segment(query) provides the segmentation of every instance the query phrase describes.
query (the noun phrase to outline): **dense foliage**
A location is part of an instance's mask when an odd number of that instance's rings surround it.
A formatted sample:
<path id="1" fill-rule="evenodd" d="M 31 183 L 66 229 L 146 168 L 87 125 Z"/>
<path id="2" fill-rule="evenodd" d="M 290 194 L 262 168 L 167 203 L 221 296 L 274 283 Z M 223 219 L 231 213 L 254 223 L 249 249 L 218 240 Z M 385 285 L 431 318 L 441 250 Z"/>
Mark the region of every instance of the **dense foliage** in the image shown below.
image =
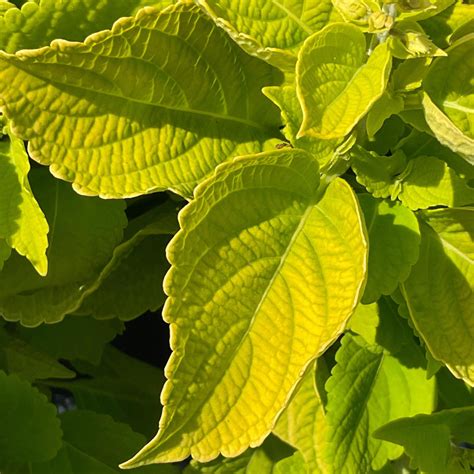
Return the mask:
<path id="1" fill-rule="evenodd" d="M 417 472 L 435 474 L 471 472 L 474 465 L 474 111 L 474 6 L 459 0 L 214 0 L 68 0 L 0 1 L 0 316 L 0 473 L 107 474 L 126 468 L 153 473 L 318 473 L 339 474 Z M 170 327 L 172 353 L 164 371 L 123 353 L 110 343 L 132 320 L 149 311 L 160 312 Z"/>

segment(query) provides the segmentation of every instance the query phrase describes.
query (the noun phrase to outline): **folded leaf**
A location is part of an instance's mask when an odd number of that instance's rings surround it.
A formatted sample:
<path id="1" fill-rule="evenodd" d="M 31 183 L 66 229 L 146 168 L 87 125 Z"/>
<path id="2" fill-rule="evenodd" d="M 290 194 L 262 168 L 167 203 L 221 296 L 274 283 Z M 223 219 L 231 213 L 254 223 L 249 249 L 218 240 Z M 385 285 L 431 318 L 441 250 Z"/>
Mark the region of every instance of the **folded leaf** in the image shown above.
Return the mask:
<path id="1" fill-rule="evenodd" d="M 386 86 L 391 67 L 391 57 L 386 44 L 381 44 L 367 57 L 366 41 L 363 34 L 355 25 L 337 23 L 326 27 L 306 40 L 299 54 L 296 70 L 297 93 L 303 109 L 303 122 L 297 136 L 311 136 L 325 139 L 340 138 L 348 134 L 383 93 Z"/>
<path id="2" fill-rule="evenodd" d="M 3 470 L 10 463 L 14 464 L 45 461 L 55 456 L 61 444 L 61 432 L 59 420 L 56 416 L 56 409 L 53 404 L 48 403 L 45 396 L 26 382 L 13 375 L 7 375 L 0 370 L 0 417 L 2 424 L 2 428 L 0 436 L 0 466 Z"/>
<path id="3" fill-rule="evenodd" d="M 405 281 L 411 270 L 412 265 L 417 261 L 419 254 L 420 237 L 418 222 L 414 213 L 399 203 L 391 203 L 374 199 L 369 195 L 360 195 L 359 200 L 364 212 L 369 239 L 369 256 L 368 279 L 362 301 L 367 304 L 378 300 L 381 295 L 390 295 L 398 286 L 399 282 Z"/>
<path id="4" fill-rule="evenodd" d="M 428 381 L 424 370 L 417 368 L 406 368 L 395 358 L 385 353 L 379 345 L 366 345 L 362 339 L 347 335 L 342 340 L 342 345 L 336 355 L 337 363 L 326 385 L 328 393 L 328 403 L 326 409 L 327 432 L 328 443 L 326 453 L 330 473 L 349 474 L 381 469 L 388 459 L 395 459 L 402 454 L 402 448 L 372 438 L 373 431 L 389 421 L 404 416 L 409 416 L 419 413 L 430 413 L 434 406 L 435 385 L 433 380 Z"/>
<path id="5" fill-rule="evenodd" d="M 440 474 L 460 472 L 469 472 L 470 468 L 466 465 L 466 470 L 449 470 L 450 459 L 462 450 L 453 449 L 453 440 L 474 443 L 474 407 L 466 407 L 457 409 L 445 410 L 429 415 L 420 415 L 410 418 L 402 418 L 391 422 L 381 427 L 374 433 L 374 437 L 402 445 L 411 459 L 411 466 L 429 474 Z M 459 469 L 464 463 L 457 463 Z"/>
<path id="6" fill-rule="evenodd" d="M 45 276 L 48 270 L 48 263 L 46 253 L 48 242 L 47 236 L 49 229 L 46 219 L 31 190 L 28 180 L 28 175 L 30 167 L 23 141 L 11 134 L 8 139 L 0 140 L 0 238 L 5 240 L 7 244 L 29 260 L 40 275 Z"/>
<path id="7" fill-rule="evenodd" d="M 225 29 L 234 40 L 246 51 L 283 69 L 293 69 L 296 61 L 296 54 L 305 39 L 311 34 L 320 30 L 336 17 L 331 0 L 312 0 L 304 2 L 297 2 L 290 0 L 285 0 L 269 2 L 265 0 L 247 0 L 236 3 L 229 0 L 220 1 L 212 0 L 198 0 L 198 2 L 214 20 L 220 26 Z"/>
<path id="8" fill-rule="evenodd" d="M 370 140 L 373 140 L 375 135 L 382 127 L 386 119 L 404 109 L 404 102 L 402 96 L 395 94 L 390 94 L 386 90 L 374 105 L 368 114 L 366 124 L 367 134 Z"/>
<path id="9" fill-rule="evenodd" d="M 53 40 L 58 38 L 79 41 L 83 40 L 87 35 L 111 27 L 114 21 L 121 17 L 129 16 L 142 6 L 151 4 L 161 7 L 173 4 L 173 0 L 107 0 L 98 2 L 94 0 L 70 0 L 66 2 L 53 0 L 25 1 L 20 9 L 13 7 L 0 18 L 0 49 L 9 52 L 13 52 L 23 49 L 31 49 L 46 46 Z"/>
<path id="10" fill-rule="evenodd" d="M 84 283 L 88 282 L 105 264 L 110 258 L 115 247 L 121 241 L 126 221 L 123 201 L 107 201 L 96 198 L 88 198 L 79 196 L 66 184 L 52 178 L 46 169 L 35 169 L 30 175 L 32 188 L 50 224 L 50 244 L 48 252 L 49 268 L 48 275 L 42 279 L 23 258 L 13 255 L 6 263 L 0 275 L 0 311 L 6 320 L 19 321 L 24 325 L 33 327 L 45 322 L 58 322 L 68 313 L 82 293 Z"/>
<path id="11" fill-rule="evenodd" d="M 474 284 L 474 246 L 472 242 L 472 236 L 474 232 L 474 208 L 469 208 L 430 210 L 424 214 L 429 225 L 421 224 L 422 237 L 419 259 L 406 282 L 401 286 L 403 295 L 406 301 L 410 316 L 419 334 L 435 358 L 445 363 L 455 376 L 464 379 L 470 386 L 474 385 L 474 314 L 472 310 L 474 306 L 474 295 L 472 291 Z"/>
<path id="12" fill-rule="evenodd" d="M 30 155 L 38 162 L 49 165 L 54 176 L 73 182 L 75 190 L 83 194 L 111 197 L 133 196 L 169 188 L 189 197 L 196 183 L 212 172 L 216 165 L 233 156 L 257 152 L 277 142 L 268 139 L 277 135 L 279 122 L 277 110 L 261 93 L 262 86 L 276 84 L 282 79 L 277 71 L 264 63 L 247 55 L 195 5 L 179 3 L 160 12 L 154 9 L 143 9 L 133 18 L 123 18 L 109 31 L 100 32 L 79 43 L 56 40 L 48 47 L 32 51 L 21 51 L 13 55 L 0 52 L 1 109 L 12 121 L 13 130 L 22 138 L 29 140 Z"/>
<path id="13" fill-rule="evenodd" d="M 164 317 L 171 325 L 173 354 L 165 370 L 168 380 L 162 393 L 163 413 L 158 436 L 123 467 L 185 459 L 190 454 L 199 461 L 209 461 L 221 453 L 226 456 L 236 456 L 248 447 L 260 444 L 271 430 L 277 417 L 308 364 L 324 351 L 341 332 L 360 296 L 365 278 L 367 250 L 363 225 L 355 196 L 344 181 L 338 179 L 320 190 L 317 162 L 302 150 L 283 150 L 243 158 L 219 167 L 215 175 L 196 189 L 195 200 L 180 213 L 181 230 L 167 249 L 172 267 L 165 280 L 165 290 L 169 297 L 165 305 Z"/>

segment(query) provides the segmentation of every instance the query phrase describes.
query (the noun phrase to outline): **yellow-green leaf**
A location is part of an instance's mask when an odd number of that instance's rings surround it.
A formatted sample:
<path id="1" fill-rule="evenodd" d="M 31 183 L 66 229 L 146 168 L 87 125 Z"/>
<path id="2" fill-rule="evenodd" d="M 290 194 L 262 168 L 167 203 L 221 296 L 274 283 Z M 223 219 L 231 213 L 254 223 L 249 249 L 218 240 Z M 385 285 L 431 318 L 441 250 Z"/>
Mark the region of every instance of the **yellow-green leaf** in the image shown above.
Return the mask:
<path id="1" fill-rule="evenodd" d="M 469 384 L 474 386 L 474 294 L 472 290 L 474 283 L 474 245 L 472 239 L 474 232 L 474 208 L 458 208 L 426 211 L 424 215 L 429 225 L 421 224 L 422 235 L 420 257 L 407 280 L 401 287 L 413 324 L 434 357 L 445 363 L 455 376 L 463 379 Z"/>
<path id="2" fill-rule="evenodd" d="M 367 56 L 367 48 L 364 34 L 354 25 L 337 23 L 328 26 L 306 40 L 299 54 L 296 70 L 297 92 L 303 111 L 303 121 L 298 136 L 312 136 L 325 139 L 340 138 L 348 134 L 382 94 L 386 86 L 391 67 L 391 56 L 386 43 L 377 46 L 370 56 Z"/>
<path id="3" fill-rule="evenodd" d="M 171 325 L 171 342 L 173 353 L 166 369 L 167 382 L 162 393 L 163 413 L 158 436 L 123 467 L 181 460 L 190 455 L 203 463 L 221 454 L 235 457 L 249 447 L 259 445 L 268 434 L 307 366 L 330 345 L 341 332 L 358 301 L 365 281 L 367 250 L 365 231 L 355 195 L 345 181 L 338 179 L 320 189 L 318 163 L 306 152 L 299 150 L 283 150 L 241 158 L 220 166 L 215 175 L 197 188 L 194 200 L 180 214 L 181 229 L 170 244 L 167 254 L 172 266 L 165 280 L 165 291 L 169 296 L 164 309 L 164 317 Z"/>
<path id="4" fill-rule="evenodd" d="M 263 86 L 277 84 L 281 74 L 265 63 L 247 55 L 195 5 L 180 3 L 161 11 L 151 8 L 142 9 L 134 18 L 124 18 L 115 23 L 113 29 L 95 34 L 79 44 L 56 39 L 50 46 L 36 50 L 22 50 L 14 55 L 0 52 L 0 109 L 11 119 L 13 129 L 21 138 L 29 140 L 29 153 L 35 160 L 48 165 L 55 176 L 74 183 L 74 187 L 79 193 L 107 197 L 133 196 L 164 189 L 172 189 L 188 197 L 197 183 L 212 172 L 216 165 L 233 156 L 258 152 L 278 142 L 268 139 L 277 135 L 279 122 L 278 110 L 260 93 Z"/>
<path id="5" fill-rule="evenodd" d="M 11 134 L 9 134 L 10 140 L 6 139 L 0 140 L 0 238 L 5 239 L 5 243 L 16 250 L 20 255 L 25 256 L 29 260 L 40 275 L 45 276 L 48 270 L 48 260 L 46 255 L 49 227 L 45 217 L 31 190 L 28 179 L 30 168 L 28 157 L 26 153 L 23 141 Z"/>

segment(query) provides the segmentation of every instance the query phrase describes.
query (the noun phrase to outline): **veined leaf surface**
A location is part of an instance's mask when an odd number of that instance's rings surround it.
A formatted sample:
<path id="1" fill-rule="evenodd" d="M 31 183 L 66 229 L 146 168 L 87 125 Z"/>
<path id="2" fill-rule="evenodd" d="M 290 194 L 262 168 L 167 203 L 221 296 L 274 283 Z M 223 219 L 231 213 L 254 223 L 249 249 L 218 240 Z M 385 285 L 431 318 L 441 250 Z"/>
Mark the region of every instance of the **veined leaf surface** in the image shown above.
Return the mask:
<path id="1" fill-rule="evenodd" d="M 132 15 L 139 8 L 145 5 L 155 5 L 159 7 L 164 7 L 172 4 L 174 0 L 107 0 L 103 1 L 91 0 L 71 0 L 65 1 L 49 0 L 25 1 L 21 8 L 12 7 L 0 17 L 0 49 L 12 53 L 22 49 L 33 49 L 48 45 L 52 40 L 60 38 L 69 40 L 80 41 L 90 34 L 111 27 L 114 21 L 122 17 Z"/>
<path id="2" fill-rule="evenodd" d="M 328 403 L 326 407 L 327 437 L 328 441 L 326 453 L 326 458 L 330 473 L 339 474 L 350 474 L 381 469 L 387 460 L 399 457 L 403 453 L 401 448 L 372 438 L 371 433 L 377 428 L 394 419 L 419 413 L 430 413 L 434 406 L 435 385 L 433 380 L 426 380 L 426 372 L 422 369 L 405 367 L 394 357 L 384 352 L 380 346 L 366 344 L 361 338 L 346 334 L 342 340 L 342 345 L 336 355 L 337 363 L 326 385 L 328 393 Z"/>
<path id="3" fill-rule="evenodd" d="M 167 382 L 162 393 L 163 413 L 158 436 L 123 467 L 185 459 L 189 455 L 202 462 L 214 459 L 220 452 L 225 456 L 236 456 L 250 446 L 259 445 L 268 434 L 308 364 L 325 350 L 341 332 L 358 301 L 365 281 L 367 250 L 365 232 L 355 195 L 344 181 L 336 179 L 325 190 L 320 188 L 317 162 L 303 150 L 288 150 L 239 158 L 228 164 L 221 165 L 215 175 L 196 189 L 195 200 L 180 213 L 181 230 L 170 244 L 168 255 L 172 267 L 165 280 L 165 291 L 169 295 L 163 315 L 171 325 L 173 354 L 166 370 Z"/>
<path id="4" fill-rule="evenodd" d="M 247 55 L 195 5 L 181 3 L 161 11 L 151 8 L 142 9 L 134 18 L 124 18 L 115 23 L 111 31 L 100 32 L 89 37 L 82 44 L 56 40 L 48 47 L 31 51 L 21 51 L 13 55 L 0 52 L 1 109 L 12 121 L 12 127 L 21 138 L 29 140 L 29 154 L 39 162 L 48 165 L 55 176 L 72 182 L 78 193 L 110 197 L 132 196 L 164 189 L 172 189 L 189 197 L 195 184 L 211 173 L 215 166 L 232 156 L 258 152 L 276 142 L 268 139 L 277 135 L 279 122 L 278 110 L 261 94 L 261 87 L 279 83 L 280 73 L 265 63 Z"/>
<path id="5" fill-rule="evenodd" d="M 46 219 L 31 190 L 28 180 L 28 175 L 30 167 L 23 141 L 11 134 L 9 139 L 0 140 L 0 238 L 5 239 L 5 243 L 15 249 L 19 254 L 28 258 L 40 275 L 45 276 L 48 269 L 48 263 L 46 252 L 48 245 L 48 240 L 47 236 L 49 229 Z"/>
<path id="6" fill-rule="evenodd" d="M 269 1 L 265 0 L 247 0 L 236 2 L 229 0 L 220 1 L 212 0 L 197 0 L 199 4 L 208 12 L 218 25 L 225 29 L 236 42 L 246 51 L 284 69 L 293 69 L 296 61 L 296 53 L 306 38 L 326 26 L 333 18 L 338 19 L 331 0 L 312 0 L 303 2 L 292 0 Z"/>
<path id="7" fill-rule="evenodd" d="M 455 376 L 474 387 L 474 294 L 472 290 L 474 283 L 474 245 L 471 238 L 474 233 L 474 208 L 458 208 L 426 211 L 425 215 L 429 225 L 421 224 L 422 235 L 420 257 L 407 280 L 402 286 L 402 293 L 405 298 L 411 318 L 418 332 L 434 357 L 445 363 Z"/>
<path id="8" fill-rule="evenodd" d="M 367 58 L 367 48 L 364 34 L 355 25 L 338 23 L 328 26 L 306 40 L 300 51 L 296 68 L 297 93 L 303 109 L 303 121 L 298 136 L 312 136 L 325 139 L 340 138 L 347 135 L 383 93 L 387 83 L 391 67 L 391 56 L 386 44 L 380 44 Z"/>

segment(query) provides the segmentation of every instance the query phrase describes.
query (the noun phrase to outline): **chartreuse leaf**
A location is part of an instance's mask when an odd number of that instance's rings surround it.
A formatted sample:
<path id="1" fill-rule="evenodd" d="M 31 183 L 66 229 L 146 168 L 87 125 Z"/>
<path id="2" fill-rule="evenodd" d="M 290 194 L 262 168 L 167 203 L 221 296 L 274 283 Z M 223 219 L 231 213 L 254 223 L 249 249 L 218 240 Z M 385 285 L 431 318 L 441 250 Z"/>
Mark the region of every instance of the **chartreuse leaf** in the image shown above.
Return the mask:
<path id="1" fill-rule="evenodd" d="M 89 377 L 69 382 L 60 382 L 54 381 L 50 385 L 68 390 L 74 395 L 74 399 L 78 408 L 92 410 L 96 412 L 112 416 L 114 420 L 128 424 L 135 431 L 151 437 L 156 430 L 156 420 L 159 416 L 161 411 L 158 394 L 162 388 L 164 381 L 164 376 L 161 370 L 126 355 L 111 346 L 106 346 L 99 367 L 94 367 L 90 372 L 74 360 L 73 365 L 82 373 L 88 373 Z"/>
<path id="2" fill-rule="evenodd" d="M 0 432 L 0 466 L 3 470 L 10 464 L 45 461 L 55 456 L 61 444 L 61 432 L 59 420 L 56 416 L 56 408 L 46 400 L 45 396 L 41 394 L 27 382 L 20 379 L 14 375 L 7 375 L 0 370 L 0 416 L 2 428 Z"/>
<path id="3" fill-rule="evenodd" d="M 474 347 L 472 343 L 474 336 L 474 296 L 472 289 L 474 282 L 474 268 L 473 264 L 474 248 L 472 237 L 474 230 L 474 208 L 460 208 L 458 209 L 442 209 L 431 211 L 426 211 L 424 215 L 429 225 L 423 223 L 420 228 L 422 237 L 421 241 L 420 256 L 409 277 L 401 287 L 411 319 L 417 331 L 435 358 L 445 363 L 455 376 L 464 379 L 469 385 L 474 385 Z"/>
<path id="4" fill-rule="evenodd" d="M 325 413 L 315 387 L 315 375 L 314 366 L 310 366 L 306 372 L 299 386 L 293 394 L 287 406 L 280 416 L 273 432 L 284 441 L 296 448 L 302 456 L 305 468 L 302 473 L 307 472 L 312 474 L 325 473 L 324 462 L 322 458 L 322 447 L 325 441 L 326 428 Z"/>
<path id="5" fill-rule="evenodd" d="M 5 241 L 5 240 L 0 239 L 0 272 L 3 268 L 4 262 L 10 257 L 11 253 L 11 248 Z"/>
<path id="6" fill-rule="evenodd" d="M 127 456 L 134 452 L 144 441 L 144 437 L 130 429 L 127 425 L 114 421 L 111 417 L 84 410 L 75 410 L 64 413 L 61 417 L 61 425 L 64 432 L 63 445 L 55 458 L 43 463 L 36 463 L 29 466 L 29 472 L 33 474 L 47 474 L 51 473 L 72 474 L 80 473 L 109 474 L 121 472 L 118 465 L 123 456 Z M 162 466 L 159 470 L 137 469 L 137 473 L 179 474 L 177 467 L 171 466 Z"/>
<path id="7" fill-rule="evenodd" d="M 474 390 L 461 380 L 453 377 L 446 367 L 442 367 L 436 374 L 437 387 L 438 391 L 438 408 L 453 408 L 474 406 Z"/>
<path id="8" fill-rule="evenodd" d="M 366 124 L 367 134 L 370 140 L 374 139 L 375 135 L 382 127 L 385 121 L 391 116 L 398 113 L 403 110 L 404 106 L 403 98 L 399 95 L 385 91 L 379 99 L 374 105 L 368 114 Z"/>
<path id="9" fill-rule="evenodd" d="M 142 216 L 138 223 L 133 222 L 127 227 L 126 232 L 130 238 L 115 248 L 112 258 L 92 284 L 82 293 L 83 299 L 80 307 L 76 310 L 74 314 L 87 315 L 92 315 L 97 319 L 104 319 L 117 318 L 124 320 L 129 320 L 135 318 L 148 311 L 155 311 L 164 304 L 165 297 L 161 289 L 163 279 L 168 268 L 165 256 L 165 247 L 169 240 L 168 234 L 176 233 L 177 228 L 176 207 L 171 204 L 164 204 Z"/>
<path id="10" fill-rule="evenodd" d="M 418 221 L 414 213 L 399 203 L 391 203 L 387 201 L 377 200 L 368 195 L 360 195 L 359 201 L 364 212 L 369 239 L 369 256 L 368 279 L 362 301 L 368 303 L 378 300 L 381 295 L 390 295 L 397 287 L 399 282 L 405 281 L 409 274 L 412 266 L 417 261 L 419 254 L 420 237 Z"/>
<path id="11" fill-rule="evenodd" d="M 66 2 L 51 0 L 42 0 L 38 1 L 26 1 L 21 8 L 10 8 L 0 19 L 0 49 L 9 52 L 13 52 L 23 49 L 32 49 L 47 45 L 53 40 L 57 38 L 80 41 L 90 34 L 111 27 L 116 19 L 133 14 L 137 8 L 146 5 L 155 5 L 159 7 L 164 7 L 173 3 L 173 0 L 107 0 L 99 2 L 92 0 L 71 0 Z"/>
<path id="12" fill-rule="evenodd" d="M 451 470 L 454 466 L 456 459 L 451 459 L 459 454 L 462 450 L 454 448 L 452 442 L 465 442 L 474 443 L 474 406 L 449 410 L 445 410 L 429 415 L 419 415 L 409 418 L 402 418 L 391 422 L 379 428 L 374 434 L 376 438 L 385 440 L 402 445 L 407 453 L 411 458 L 411 466 L 429 474 L 437 474 L 470 472 L 469 463 L 463 465 L 461 457 L 458 461 L 458 471 Z"/>
<path id="13" fill-rule="evenodd" d="M 328 442 L 326 452 L 328 472 L 342 474 L 360 472 L 368 472 L 382 468 L 387 460 L 399 457 L 402 453 L 402 448 L 372 438 L 373 431 L 388 422 L 399 417 L 431 412 L 434 404 L 434 380 L 428 381 L 424 370 L 419 368 L 407 368 L 377 345 L 368 345 L 360 338 L 346 334 L 342 340 L 342 345 L 336 355 L 337 363 L 326 385 L 328 393 L 328 403 L 326 407 L 327 436 Z"/>
<path id="14" fill-rule="evenodd" d="M 297 98 L 295 86 L 279 86 L 267 87 L 263 89 L 263 93 L 279 107 L 284 125 L 282 132 L 293 147 L 303 149 L 309 151 L 317 160 L 320 166 L 321 172 L 325 172 L 334 160 L 348 150 L 352 145 L 356 137 L 351 137 L 346 141 L 342 139 L 325 140 L 307 136 L 299 138 L 297 136 L 303 117 L 301 106 Z"/>
<path id="15" fill-rule="evenodd" d="M 48 240 L 47 236 L 49 229 L 46 219 L 31 190 L 28 180 L 28 175 L 30 168 L 28 157 L 25 150 L 23 141 L 9 133 L 9 139 L 0 140 L 0 238 L 5 240 L 5 243 L 30 260 L 36 271 L 42 276 L 46 275 L 48 268 L 48 262 L 46 252 L 48 245 Z"/>
<path id="16" fill-rule="evenodd" d="M 359 183 L 363 185 L 376 197 L 391 197 L 392 201 L 397 198 L 406 206 L 413 210 L 424 209 L 436 206 L 465 206 L 474 202 L 474 190 L 444 162 L 432 156 L 420 156 L 410 160 L 407 164 L 405 154 L 400 150 L 390 157 L 380 156 L 373 152 L 368 152 L 360 147 L 355 147 L 350 151 L 353 158 L 352 167 Z"/>
<path id="17" fill-rule="evenodd" d="M 334 10 L 331 0 L 312 0 L 304 2 L 296 2 L 292 0 L 285 0 L 269 2 L 265 0 L 247 0 L 236 3 L 229 0 L 220 1 L 212 0 L 198 0 L 198 4 L 202 6 L 218 25 L 225 29 L 229 34 L 244 50 L 269 62 L 283 69 L 293 69 L 296 61 L 296 53 L 306 38 L 313 33 L 320 30 L 329 23 L 339 18 Z"/>
<path id="18" fill-rule="evenodd" d="M 72 182 L 79 193 L 112 197 L 133 196 L 163 189 L 172 189 L 188 197 L 197 183 L 212 172 L 216 165 L 233 156 L 257 152 L 276 143 L 268 138 L 277 135 L 279 122 L 277 110 L 261 93 L 262 86 L 278 84 L 280 73 L 263 62 L 248 56 L 195 5 L 179 3 L 160 12 L 154 9 L 143 9 L 133 18 L 123 18 L 109 31 L 98 33 L 86 39 L 84 43 L 73 43 L 57 40 L 49 47 L 31 51 L 20 51 L 15 55 L 0 53 L 1 109 L 12 121 L 12 127 L 21 138 L 29 140 L 30 155 L 39 162 L 48 165 L 55 176 Z"/>
<path id="19" fill-rule="evenodd" d="M 75 373 L 62 365 L 57 360 L 46 353 L 40 351 L 21 339 L 0 327 L 0 347 L 3 352 L 4 367 L 0 367 L 8 373 L 17 375 L 22 378 L 31 381 L 50 378 L 71 378 L 75 377 Z"/>
<path id="20" fill-rule="evenodd" d="M 395 2 L 397 6 L 397 17 L 400 19 L 407 19 L 419 21 L 437 15 L 443 11 L 457 0 L 415 0 L 417 1 L 409 0 L 396 0 Z"/>
<path id="21" fill-rule="evenodd" d="M 303 121 L 297 136 L 311 136 L 325 139 L 340 138 L 348 134 L 382 94 L 386 86 L 391 67 L 391 56 L 385 43 L 376 47 L 368 58 L 365 36 L 355 25 L 338 23 L 326 27 L 306 40 L 299 54 L 296 70 L 297 93 L 303 109 Z"/>
<path id="22" fill-rule="evenodd" d="M 113 339 L 117 334 L 122 332 L 124 325 L 117 320 L 105 321 L 98 321 L 92 318 L 86 317 L 69 317 L 57 324 L 51 325 L 42 325 L 36 328 L 19 328 L 19 333 L 23 339 L 36 348 L 52 356 L 57 359 L 78 359 L 88 361 L 95 364 L 99 363 L 105 345 Z"/>
<path id="23" fill-rule="evenodd" d="M 423 83 L 424 88 L 426 92 L 423 99 L 423 104 L 426 119 L 433 132 L 441 143 L 462 154 L 472 165 L 474 158 L 474 91 L 470 83 L 473 74 L 472 63 L 469 59 L 474 47 L 474 33 L 464 37 L 448 49 L 448 56 L 443 58 L 437 58 L 431 67 Z"/>
<path id="24" fill-rule="evenodd" d="M 171 344 L 174 352 L 166 369 L 167 382 L 162 393 L 163 413 L 158 436 L 123 467 L 184 459 L 190 454 L 199 461 L 209 461 L 221 453 L 225 456 L 236 456 L 248 447 L 260 444 L 271 430 L 276 419 L 307 365 L 325 350 L 340 333 L 358 301 L 365 279 L 367 251 L 365 232 L 357 202 L 351 188 L 339 178 L 325 188 L 319 188 L 318 163 L 306 152 L 299 150 L 282 150 L 237 159 L 220 167 L 213 177 L 197 188 L 194 200 L 180 214 L 181 229 L 168 247 L 168 257 L 172 266 L 165 280 L 165 291 L 169 296 L 164 309 L 164 317 L 171 325 Z"/>
<path id="25" fill-rule="evenodd" d="M 23 258 L 13 255 L 6 263 L 0 275 L 0 310 L 6 320 L 18 321 L 27 326 L 36 326 L 43 322 L 51 323 L 60 321 L 80 296 L 82 285 L 90 279 L 110 258 L 114 248 L 121 241 L 126 221 L 123 201 L 107 201 L 96 198 L 88 198 L 77 195 L 67 184 L 55 179 L 44 169 L 36 169 L 29 174 L 32 188 L 50 224 L 48 257 L 49 263 L 48 275 L 42 279 Z"/>

